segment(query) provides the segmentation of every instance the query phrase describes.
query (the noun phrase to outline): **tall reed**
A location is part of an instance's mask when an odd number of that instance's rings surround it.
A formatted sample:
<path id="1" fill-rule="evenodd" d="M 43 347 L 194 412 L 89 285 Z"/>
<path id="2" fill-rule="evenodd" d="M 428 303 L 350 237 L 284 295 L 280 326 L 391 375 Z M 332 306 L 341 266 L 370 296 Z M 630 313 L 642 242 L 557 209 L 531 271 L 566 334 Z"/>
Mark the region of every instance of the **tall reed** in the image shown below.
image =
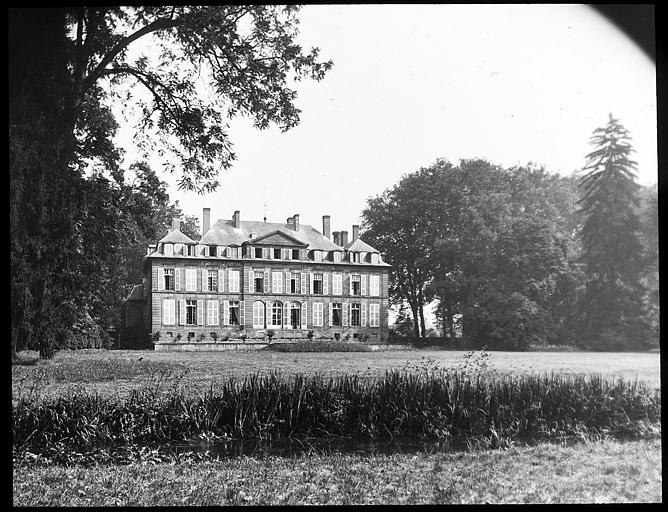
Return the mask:
<path id="1" fill-rule="evenodd" d="M 106 398 L 93 394 L 76 394 L 37 401 L 23 400 L 13 407 L 13 441 L 15 449 L 37 452 L 56 446 L 66 450 L 120 443 L 146 445 L 180 442 L 200 436 L 246 438 L 298 438 L 331 436 L 353 438 L 417 437 L 426 439 L 447 438 L 513 439 L 521 437 L 550 438 L 588 434 L 602 434 L 612 436 L 652 436 L 660 433 L 660 389 L 653 389 L 640 382 L 604 379 L 600 376 L 526 375 L 476 375 L 439 371 L 423 375 L 402 371 L 390 371 L 378 377 L 305 375 L 284 376 L 278 373 L 248 375 L 243 381 L 232 379 L 200 396 L 186 396 L 183 391 L 160 393 L 154 389 L 135 390 L 127 399 Z"/>

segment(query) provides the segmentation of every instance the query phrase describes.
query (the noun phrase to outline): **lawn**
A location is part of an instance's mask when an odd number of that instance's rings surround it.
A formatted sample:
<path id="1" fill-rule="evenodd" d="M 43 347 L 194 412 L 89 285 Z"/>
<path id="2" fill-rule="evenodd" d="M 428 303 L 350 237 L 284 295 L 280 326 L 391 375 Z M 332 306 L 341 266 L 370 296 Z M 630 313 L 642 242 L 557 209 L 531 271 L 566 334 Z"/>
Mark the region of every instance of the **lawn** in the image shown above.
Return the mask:
<path id="1" fill-rule="evenodd" d="M 61 352 L 51 361 L 40 361 L 34 366 L 12 366 L 13 397 L 29 394 L 53 396 L 73 390 L 97 391 L 102 394 L 126 395 L 133 388 L 151 384 L 167 389 L 177 386 L 192 390 L 204 390 L 231 377 L 243 379 L 249 373 L 279 370 L 286 374 L 337 374 L 356 373 L 364 375 L 381 374 L 390 369 L 410 369 L 418 371 L 435 367 L 454 368 L 466 363 L 467 352 L 430 350 L 371 352 L 282 353 L 257 350 L 201 353 L 197 352 L 170 353 L 146 351 L 130 351 L 83 350 L 74 352 Z M 490 352 L 486 362 L 489 369 L 513 374 L 532 373 L 588 374 L 596 371 L 606 377 L 643 380 L 654 386 L 660 386 L 660 353 L 548 352 Z"/>
<path id="2" fill-rule="evenodd" d="M 532 447 L 512 447 L 507 450 L 484 450 L 467 453 L 457 452 L 429 454 L 363 455 L 356 454 L 310 455 L 259 458 L 243 457 L 226 460 L 200 460 L 184 458 L 164 461 L 146 460 L 125 465 L 104 465 L 63 467 L 37 464 L 15 464 L 13 483 L 13 506 L 95 506 L 258 505 L 446 504 L 451 503 L 477 504 L 492 503 L 611 503 L 662 502 L 662 464 L 660 439 L 624 442 L 605 441 L 563 446 L 544 444 Z"/>

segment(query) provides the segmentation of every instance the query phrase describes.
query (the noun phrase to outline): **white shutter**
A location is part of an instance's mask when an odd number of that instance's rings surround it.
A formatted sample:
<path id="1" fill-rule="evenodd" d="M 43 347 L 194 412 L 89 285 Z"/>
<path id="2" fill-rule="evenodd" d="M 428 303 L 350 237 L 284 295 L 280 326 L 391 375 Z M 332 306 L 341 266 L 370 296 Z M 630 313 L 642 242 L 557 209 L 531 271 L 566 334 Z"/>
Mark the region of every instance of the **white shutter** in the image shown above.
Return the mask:
<path id="1" fill-rule="evenodd" d="M 181 289 L 181 268 L 176 268 L 175 267 L 174 272 L 175 291 L 180 291 Z"/>
<path id="2" fill-rule="evenodd" d="M 367 319 L 367 304 L 362 302 L 361 307 L 361 322 L 360 322 L 362 327 L 366 327 Z"/>
<path id="3" fill-rule="evenodd" d="M 186 301 L 184 300 L 179 300 L 179 325 L 183 325 L 185 324 L 186 316 Z"/>
<path id="4" fill-rule="evenodd" d="M 283 328 L 291 326 L 290 325 L 290 306 L 289 302 L 284 302 L 283 305 L 283 317 L 282 322 Z"/>
<path id="5" fill-rule="evenodd" d="M 288 294 L 291 293 L 291 275 L 290 271 L 285 271 L 284 274 L 284 293 Z"/>
<path id="6" fill-rule="evenodd" d="M 349 295 L 352 296 L 353 294 L 353 283 L 351 274 L 348 274 L 347 279 L 349 286 Z"/>
<path id="7" fill-rule="evenodd" d="M 302 295 L 306 295 L 308 293 L 307 286 L 307 274 L 305 273 L 301 273 L 301 290 L 300 290 Z"/>
<path id="8" fill-rule="evenodd" d="M 333 306 L 331 302 L 330 302 L 328 306 L 328 324 L 330 327 L 334 324 L 332 322 L 333 320 Z"/>
<path id="9" fill-rule="evenodd" d="M 170 310 L 168 306 L 170 299 L 163 299 L 162 304 L 163 314 L 163 318 L 162 323 L 165 324 L 172 324 L 170 316 Z"/>
<path id="10" fill-rule="evenodd" d="M 157 290 L 164 290 L 165 288 L 164 272 L 164 268 L 158 266 L 157 271 Z"/>
<path id="11" fill-rule="evenodd" d="M 341 307 L 342 317 L 342 326 L 348 326 L 348 320 L 349 304 L 343 303 L 342 304 L 342 309 Z"/>
<path id="12" fill-rule="evenodd" d="M 307 323 L 308 325 L 307 318 L 307 302 L 303 302 L 301 308 L 301 328 L 303 329 L 307 329 Z"/>
<path id="13" fill-rule="evenodd" d="M 218 292 L 224 292 L 226 288 L 225 289 L 224 283 L 225 271 L 219 268 L 218 273 Z M 228 286 L 229 288 L 229 283 Z"/>
<path id="14" fill-rule="evenodd" d="M 360 276 L 361 288 L 361 295 L 363 296 L 367 295 L 367 275 L 364 274 Z"/>
<path id="15" fill-rule="evenodd" d="M 252 294 L 253 290 L 254 276 L 254 272 L 252 268 L 249 268 L 248 273 L 248 279 L 247 292 Z"/>
<path id="16" fill-rule="evenodd" d="M 217 326 L 219 323 L 219 302 L 216 300 L 207 301 L 207 325 L 212 325 Z"/>
<path id="17" fill-rule="evenodd" d="M 203 291 L 208 291 L 207 280 L 208 282 L 208 269 L 204 268 L 202 268 L 201 270 L 200 268 L 201 284 L 201 290 L 199 291 L 205 292 Z"/>
<path id="18" fill-rule="evenodd" d="M 200 325 L 204 325 L 204 300 L 197 300 L 197 324 Z"/>
<path id="19" fill-rule="evenodd" d="M 224 300 L 223 303 L 223 325 L 227 326 L 230 322 L 229 300 Z"/>
<path id="20" fill-rule="evenodd" d="M 241 327 L 245 326 L 245 301 L 240 301 L 239 304 L 239 322 Z"/>
<path id="21" fill-rule="evenodd" d="M 329 293 L 329 274 L 325 273 L 323 273 L 323 295 L 328 295 Z"/>
<path id="22" fill-rule="evenodd" d="M 270 272 L 267 268 L 264 271 L 264 293 L 269 293 L 270 291 Z"/>
<path id="23" fill-rule="evenodd" d="M 314 292 L 314 284 L 313 286 L 314 280 L 314 275 L 313 273 L 309 273 L 310 277 L 310 281 L 309 294 L 313 294 Z"/>

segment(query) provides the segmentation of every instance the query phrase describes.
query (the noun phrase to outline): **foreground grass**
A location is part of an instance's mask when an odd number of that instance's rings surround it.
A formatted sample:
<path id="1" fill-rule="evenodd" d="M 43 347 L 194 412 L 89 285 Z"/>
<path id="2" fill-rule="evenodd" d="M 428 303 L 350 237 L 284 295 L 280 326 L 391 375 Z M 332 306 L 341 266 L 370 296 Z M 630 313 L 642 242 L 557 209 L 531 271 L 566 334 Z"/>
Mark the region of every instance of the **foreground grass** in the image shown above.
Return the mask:
<path id="1" fill-rule="evenodd" d="M 331 375 L 355 374 L 362 375 L 382 375 L 388 370 L 423 367 L 427 364 L 447 369 L 456 367 L 464 361 L 467 353 L 463 351 L 433 351 L 423 350 L 388 352 L 322 353 L 284 353 L 265 351 L 239 351 L 200 353 L 167 353 L 147 351 L 131 351 L 82 350 L 74 352 L 61 352 L 51 361 L 39 361 L 33 366 L 12 365 L 12 394 L 14 401 L 22 396 L 58 396 L 81 390 L 94 391 L 104 395 L 127 396 L 133 389 L 154 383 L 166 388 L 177 386 L 191 392 L 204 391 L 231 378 L 243 380 L 247 374 L 262 373 L 277 370 L 287 375 L 299 374 L 308 375 L 320 374 Z M 542 352 L 490 352 L 490 367 L 498 372 L 519 375 L 544 372 L 571 375 L 595 372 L 610 378 L 638 379 L 658 387 L 660 383 L 660 353 Z"/>
<path id="2" fill-rule="evenodd" d="M 127 465 L 63 466 L 15 463 L 13 479 L 13 506 L 122 506 L 221 505 L 391 504 L 576 503 L 662 502 L 662 465 L 660 440 L 620 442 L 608 440 L 567 446 L 544 444 L 500 450 L 410 455 L 405 454 L 368 456 L 348 454 L 323 455 L 311 454 L 288 458 L 272 457 L 198 461 L 184 457 L 165 462 L 140 461 Z"/>

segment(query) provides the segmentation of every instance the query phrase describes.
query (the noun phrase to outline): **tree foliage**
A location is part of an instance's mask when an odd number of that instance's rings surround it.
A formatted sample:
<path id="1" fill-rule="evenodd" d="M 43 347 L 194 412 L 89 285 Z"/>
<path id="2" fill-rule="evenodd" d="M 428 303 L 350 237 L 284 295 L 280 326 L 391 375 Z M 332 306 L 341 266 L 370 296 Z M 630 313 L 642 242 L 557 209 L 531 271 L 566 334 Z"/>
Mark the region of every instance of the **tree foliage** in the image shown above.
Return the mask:
<path id="1" fill-rule="evenodd" d="M 611 114 L 605 127 L 596 128 L 590 141 L 595 149 L 588 154 L 580 181 L 580 206 L 585 219 L 580 234 L 582 241 L 582 260 L 585 266 L 586 280 L 586 290 L 580 308 L 582 316 L 582 329 L 589 345 L 596 347 L 620 348 L 625 347 L 641 347 L 647 340 L 647 327 L 643 319 L 643 297 L 645 293 L 641 278 L 645 265 L 643 258 L 643 248 L 639 238 L 640 222 L 637 212 L 639 205 L 639 186 L 636 182 L 636 163 L 629 157 L 633 151 L 628 131 Z"/>
<path id="2" fill-rule="evenodd" d="M 120 234 L 150 229 L 143 206 L 152 206 L 140 187 L 155 191 L 156 177 L 147 175 L 138 181 L 139 193 L 128 196 L 120 166 L 122 153 L 112 142 L 118 126 L 108 102 L 115 99 L 131 105 L 137 87 L 148 92 L 149 101 L 137 100 L 141 118 L 138 134 L 147 148 L 154 146 L 179 170 L 181 188 L 202 192 L 216 189 L 218 171 L 230 167 L 234 157 L 224 120 L 239 114 L 251 117 L 259 129 L 274 123 L 286 131 L 300 121 L 292 82 L 305 78 L 321 80 L 332 64 L 318 59 L 318 48 L 305 51 L 297 44 L 297 6 L 248 6 L 178 6 L 88 7 L 9 10 L 10 238 L 12 349 L 30 344 L 47 357 L 65 343 L 74 326 L 90 316 L 99 282 L 105 282 L 123 258 L 112 252 L 121 250 Z M 150 39 L 157 53 L 151 56 L 133 51 L 137 41 Z M 119 206 L 140 208 L 136 225 L 131 224 Z M 202 79 L 215 94 L 209 99 L 200 92 Z"/>

